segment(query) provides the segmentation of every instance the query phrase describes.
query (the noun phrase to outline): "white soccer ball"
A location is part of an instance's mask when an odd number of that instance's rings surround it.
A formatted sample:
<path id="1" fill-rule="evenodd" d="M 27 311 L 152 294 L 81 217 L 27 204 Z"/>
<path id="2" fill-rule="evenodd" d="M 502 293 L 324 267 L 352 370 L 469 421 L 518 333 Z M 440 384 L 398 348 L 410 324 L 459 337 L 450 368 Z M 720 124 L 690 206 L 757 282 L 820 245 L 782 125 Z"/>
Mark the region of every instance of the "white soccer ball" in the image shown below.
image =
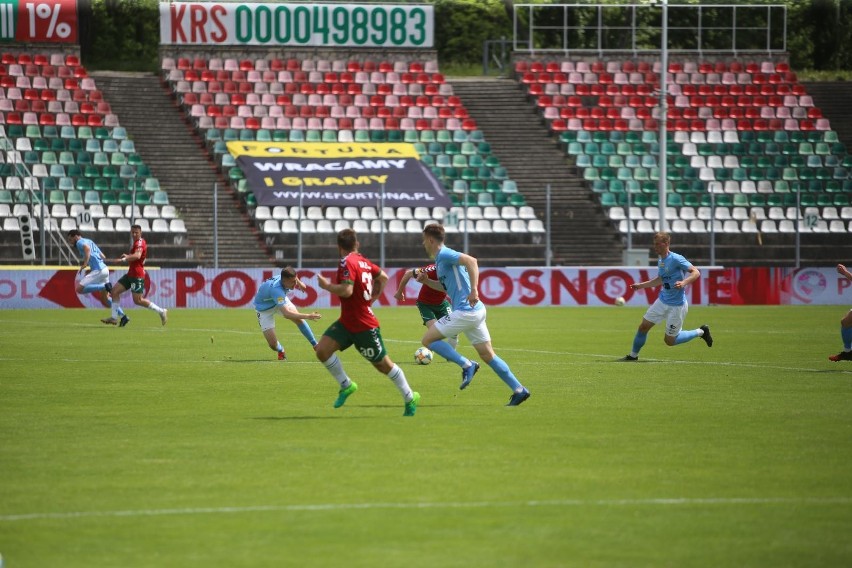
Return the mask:
<path id="1" fill-rule="evenodd" d="M 433 356 L 432 351 L 425 347 L 420 347 L 415 351 L 414 356 L 415 363 L 421 365 L 427 365 L 431 363 Z"/>
<path id="2" fill-rule="evenodd" d="M 624 306 L 626 302 L 624 298 L 625 297 L 618 297 L 614 300 L 614 304 L 617 306 Z"/>

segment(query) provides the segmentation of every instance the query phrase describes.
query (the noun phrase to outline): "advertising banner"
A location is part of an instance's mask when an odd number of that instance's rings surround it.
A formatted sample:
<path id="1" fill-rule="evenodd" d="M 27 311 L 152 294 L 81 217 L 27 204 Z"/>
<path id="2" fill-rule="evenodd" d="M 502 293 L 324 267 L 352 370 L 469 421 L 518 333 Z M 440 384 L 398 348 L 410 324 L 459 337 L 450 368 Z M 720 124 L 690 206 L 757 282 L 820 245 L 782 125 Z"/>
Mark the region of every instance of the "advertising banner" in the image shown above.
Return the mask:
<path id="1" fill-rule="evenodd" d="M 617 267 L 581 268 L 482 268 L 480 274 L 480 297 L 487 306 L 605 306 L 614 304 L 616 298 L 624 297 L 628 306 L 648 306 L 656 299 L 659 289 L 629 290 L 630 283 L 645 281 L 656 276 L 656 268 Z M 852 283 L 837 274 L 834 268 L 777 269 L 769 268 L 741 269 L 737 268 L 717 269 L 701 268 L 702 277 L 686 291 L 690 305 L 774 304 L 779 305 L 852 305 Z M 279 271 L 275 269 L 161 269 L 148 272 L 147 296 L 160 306 L 172 308 L 251 308 L 258 284 Z M 93 295 L 77 295 L 73 286 L 78 276 L 76 269 L 51 268 L 42 270 L 0 270 L 0 308 L 13 309 L 102 307 Z M 325 270 L 304 269 L 297 272 L 309 289 L 296 295 L 293 302 L 300 307 L 330 308 L 339 305 L 337 299 L 317 287 L 317 274 L 335 279 L 336 267 Z M 413 305 L 413 301 L 399 302 L 392 297 L 406 269 L 386 269 L 391 279 L 375 306 Z M 409 282 L 406 298 L 415 298 L 419 284 Z M 132 301 L 128 293 L 121 301 L 131 308 Z"/>
<path id="2" fill-rule="evenodd" d="M 63 43 L 76 44 L 78 39 L 77 0 L 1 0 L 0 5 L 0 42 L 39 43 Z"/>
<path id="3" fill-rule="evenodd" d="M 451 202 L 442 185 L 427 166 L 421 162 L 413 145 L 405 143 L 288 143 L 266 142 L 228 142 L 228 150 L 236 158 L 259 205 L 270 206 L 283 205 L 290 206 L 299 205 L 374 206 L 383 199 L 385 206 L 396 207 L 404 206 L 451 207 Z"/>
<path id="4" fill-rule="evenodd" d="M 282 46 L 420 48 L 432 48 L 434 39 L 434 10 L 432 5 L 402 4 L 389 5 L 373 4 L 357 4 L 201 2 L 163 2 L 159 4 L 160 15 L 161 45 L 245 45 Z"/>

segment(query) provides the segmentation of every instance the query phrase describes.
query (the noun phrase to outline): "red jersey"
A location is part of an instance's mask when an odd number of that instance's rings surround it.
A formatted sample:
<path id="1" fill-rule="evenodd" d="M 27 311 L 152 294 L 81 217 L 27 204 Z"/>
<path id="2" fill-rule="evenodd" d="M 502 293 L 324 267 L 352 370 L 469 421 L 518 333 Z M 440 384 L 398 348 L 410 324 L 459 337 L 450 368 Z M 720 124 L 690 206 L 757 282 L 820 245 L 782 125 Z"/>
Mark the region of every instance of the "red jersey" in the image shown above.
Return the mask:
<path id="1" fill-rule="evenodd" d="M 431 305 L 440 305 L 446 298 L 446 293 L 443 289 L 437 290 L 423 283 L 417 298 L 418 302 Z M 425 272 L 430 280 L 438 282 L 437 269 L 437 265 L 433 263 L 415 270 L 417 274 Z"/>
<path id="2" fill-rule="evenodd" d="M 339 321 L 350 332 L 357 333 L 376 328 L 380 325 L 371 308 L 373 287 L 373 279 L 381 273 L 381 268 L 357 252 L 353 252 L 341 259 L 337 274 L 337 283 L 353 283 L 353 293 L 347 298 L 341 298 L 341 314 Z"/>
<path id="3" fill-rule="evenodd" d="M 139 260 L 131 261 L 128 268 L 128 276 L 134 278 L 145 278 L 145 273 L 144 264 L 147 254 L 147 242 L 141 237 L 133 243 L 131 251 L 129 254 L 132 255 L 139 253 L 140 257 Z"/>

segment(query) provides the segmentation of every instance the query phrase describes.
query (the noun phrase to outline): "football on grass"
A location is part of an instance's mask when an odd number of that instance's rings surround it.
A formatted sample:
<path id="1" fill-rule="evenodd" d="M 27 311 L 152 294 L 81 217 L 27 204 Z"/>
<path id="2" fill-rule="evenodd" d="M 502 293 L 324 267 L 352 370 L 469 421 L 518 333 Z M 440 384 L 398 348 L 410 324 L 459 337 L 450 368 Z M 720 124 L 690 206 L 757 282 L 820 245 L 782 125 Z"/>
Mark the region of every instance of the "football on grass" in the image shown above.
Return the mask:
<path id="1" fill-rule="evenodd" d="M 422 365 L 427 365 L 431 363 L 433 356 L 432 351 L 425 347 L 420 347 L 415 351 L 414 356 L 415 363 Z"/>

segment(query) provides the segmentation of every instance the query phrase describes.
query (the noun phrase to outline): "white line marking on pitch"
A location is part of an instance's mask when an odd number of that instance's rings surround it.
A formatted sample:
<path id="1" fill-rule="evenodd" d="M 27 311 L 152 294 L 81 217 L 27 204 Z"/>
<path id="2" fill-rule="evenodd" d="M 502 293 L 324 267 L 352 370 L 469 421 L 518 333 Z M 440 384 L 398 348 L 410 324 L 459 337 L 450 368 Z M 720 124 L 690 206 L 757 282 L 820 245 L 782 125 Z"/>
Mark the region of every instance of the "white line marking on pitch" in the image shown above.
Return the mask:
<path id="1" fill-rule="evenodd" d="M 562 500 L 499 502 L 447 502 L 425 503 L 369 503 L 335 504 L 273 505 L 259 506 L 191 508 L 109 511 L 91 511 L 40 513 L 0 515 L 0 522 L 14 522 L 18 521 L 104 517 L 136 517 L 209 514 L 226 514 L 262 512 L 298 512 L 385 509 L 459 509 L 525 507 L 547 507 L 672 506 L 782 505 L 810 506 L 852 506 L 852 497 L 827 497 L 823 498 L 665 498 L 643 499 L 587 500 L 566 499 Z"/>

